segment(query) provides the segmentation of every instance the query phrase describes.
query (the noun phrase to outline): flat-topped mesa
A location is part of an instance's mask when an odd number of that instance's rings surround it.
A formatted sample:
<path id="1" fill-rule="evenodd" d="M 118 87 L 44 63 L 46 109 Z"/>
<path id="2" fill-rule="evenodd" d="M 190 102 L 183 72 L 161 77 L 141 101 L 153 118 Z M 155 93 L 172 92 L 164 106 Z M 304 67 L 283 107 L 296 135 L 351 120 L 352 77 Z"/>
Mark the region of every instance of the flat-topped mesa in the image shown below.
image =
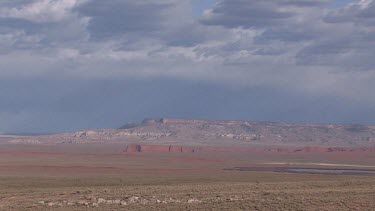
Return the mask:
<path id="1" fill-rule="evenodd" d="M 167 143 L 173 143 L 177 145 L 195 145 L 200 146 L 211 145 L 219 147 L 224 146 L 234 146 L 238 147 L 251 146 L 271 147 L 275 146 L 288 147 L 303 147 L 308 146 L 331 147 L 375 147 L 375 126 L 357 125 L 342 125 L 299 123 L 256 122 L 250 121 L 210 120 L 179 119 L 168 118 L 155 118 L 151 119 L 145 119 L 142 124 L 129 123 L 119 129 L 91 129 L 73 133 L 55 134 L 44 136 L 31 137 L 41 143 L 98 143 L 104 144 L 109 143 L 127 143 L 131 142 L 157 145 Z M 318 151 L 322 149 L 310 149 L 304 149 L 304 151 Z M 31 139 L 29 137 L 18 137 L 17 140 Z"/>
<path id="2" fill-rule="evenodd" d="M 219 121 L 200 120 L 187 119 L 183 119 L 165 118 L 147 118 L 142 121 L 143 126 L 144 125 L 149 125 L 161 123 L 164 124 L 195 124 L 212 123 L 218 123 Z M 225 122 L 227 122 L 226 120 Z"/>
<path id="3" fill-rule="evenodd" d="M 155 132 L 142 132 L 126 131 L 120 131 L 122 132 L 118 132 L 116 135 L 120 137 L 123 136 L 146 137 L 156 137 L 154 138 L 168 137 L 172 134 L 171 133 Z"/>
<path id="4" fill-rule="evenodd" d="M 259 125 L 276 125 L 280 126 L 291 125 L 300 125 L 296 123 L 295 124 L 291 123 L 276 122 L 258 121 L 260 122 L 254 121 L 234 120 L 213 120 L 193 119 L 189 119 L 169 118 L 162 118 L 160 119 L 145 119 L 147 120 L 151 120 L 154 122 L 168 124 L 212 124 L 227 125 L 242 124 L 246 124 L 250 125 L 254 124 Z M 301 124 L 304 125 L 309 125 L 307 124 Z M 315 124 L 318 125 L 322 125 L 320 124 Z"/>
<path id="5" fill-rule="evenodd" d="M 183 119 L 178 119 L 166 118 L 162 118 L 161 121 L 162 123 L 167 124 L 189 124 L 204 123 L 208 121 L 203 120 L 199 120 Z"/>
<path id="6" fill-rule="evenodd" d="M 234 120 L 208 120 L 196 119 L 162 118 L 150 118 L 145 120 L 142 122 L 152 123 L 175 124 L 212 124 L 229 125 L 244 124 L 250 126 L 268 126 L 291 127 L 303 127 L 320 128 L 324 127 L 325 128 L 338 128 L 347 130 L 353 132 L 358 132 L 366 130 L 371 129 L 375 130 L 375 126 L 370 126 L 351 124 L 338 124 L 316 123 L 292 123 L 282 122 L 260 121 L 256 121 Z"/>
<path id="7" fill-rule="evenodd" d="M 335 124 L 315 123 L 291 123 L 281 122 L 259 121 L 255 121 L 233 120 L 212 120 L 192 119 L 170 118 L 147 118 L 142 121 L 142 125 L 165 124 L 202 124 L 221 125 L 225 125 L 229 126 L 238 125 L 254 126 L 259 127 L 261 126 L 266 127 L 291 127 L 299 128 L 303 127 L 312 128 L 323 129 L 321 128 L 330 129 L 337 129 L 346 130 L 350 132 L 362 132 L 368 130 L 375 130 L 375 126 L 370 126 L 350 124 L 346 125 Z"/>
<path id="8" fill-rule="evenodd" d="M 302 123 L 289 123 L 279 122 L 259 121 L 255 121 L 233 120 L 213 120 L 193 119 L 189 119 L 169 118 L 149 118 L 144 120 L 142 123 L 145 124 L 153 124 L 157 123 L 168 124 L 201 124 L 222 125 L 240 125 L 242 124 L 250 126 L 254 125 L 259 126 L 259 125 L 268 126 L 287 126 L 291 127 L 298 126 L 302 126 L 317 127 L 328 126 L 328 124 L 324 124 Z M 350 127 L 352 126 L 350 125 L 346 125 Z"/>

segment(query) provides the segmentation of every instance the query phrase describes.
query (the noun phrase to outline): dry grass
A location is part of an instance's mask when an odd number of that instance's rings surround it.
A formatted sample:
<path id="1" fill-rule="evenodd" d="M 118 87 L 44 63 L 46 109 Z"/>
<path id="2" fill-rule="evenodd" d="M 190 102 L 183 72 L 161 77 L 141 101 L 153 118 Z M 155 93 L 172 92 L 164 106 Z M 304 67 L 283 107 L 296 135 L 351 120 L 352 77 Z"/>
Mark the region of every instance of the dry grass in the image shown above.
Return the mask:
<path id="1" fill-rule="evenodd" d="M 202 210 L 372 210 L 375 206 L 375 180 L 371 177 L 345 177 L 338 181 L 325 181 L 323 176 L 320 181 L 298 182 L 284 182 L 280 181 L 274 182 L 236 182 L 189 184 L 177 180 L 182 184 L 156 185 L 130 185 L 118 178 L 114 179 L 90 179 L 86 180 L 76 179 L 48 179 L 40 181 L 36 178 L 2 178 L 1 187 L 0 209 L 7 210 L 48 210 L 52 209 L 59 210 L 140 210 Z M 275 178 L 280 175 L 275 174 Z"/>
<path id="2" fill-rule="evenodd" d="M 374 156 L 370 154 L 346 155 L 333 155 L 309 154 L 305 155 L 273 154 L 204 154 L 131 154 L 123 155 L 103 153 L 92 154 L 32 154 L 2 153 L 0 157 L 0 210 L 371 210 L 375 209 L 375 176 L 302 174 L 274 172 L 253 172 L 225 171 L 224 168 L 232 168 L 236 166 L 256 166 L 263 162 L 297 162 L 304 166 L 309 166 L 305 163 L 340 163 L 354 165 L 368 165 L 373 162 Z"/>

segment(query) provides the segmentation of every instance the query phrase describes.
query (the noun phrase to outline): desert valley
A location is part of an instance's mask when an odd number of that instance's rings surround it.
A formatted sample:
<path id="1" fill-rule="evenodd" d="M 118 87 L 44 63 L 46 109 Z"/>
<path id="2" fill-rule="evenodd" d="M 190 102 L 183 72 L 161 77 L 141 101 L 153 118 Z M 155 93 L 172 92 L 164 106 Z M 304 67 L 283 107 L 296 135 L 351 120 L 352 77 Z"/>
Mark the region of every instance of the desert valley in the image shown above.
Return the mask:
<path id="1" fill-rule="evenodd" d="M 105 211 L 110 210 L 226 210 L 320 210 L 375 210 L 375 0 L 0 0 L 0 211 L 81 210 Z"/>
<path id="2" fill-rule="evenodd" d="M 71 133 L 36 136 L 3 135 L 0 140 L 0 210 L 150 210 L 179 210 L 183 209 L 198 210 L 269 210 L 282 209 L 305 210 L 369 210 L 375 207 L 375 127 L 358 125 L 301 124 L 265 122 L 192 120 L 164 118 L 160 119 L 147 119 L 139 124 L 129 123 L 118 129 L 102 129 L 88 130 Z"/>

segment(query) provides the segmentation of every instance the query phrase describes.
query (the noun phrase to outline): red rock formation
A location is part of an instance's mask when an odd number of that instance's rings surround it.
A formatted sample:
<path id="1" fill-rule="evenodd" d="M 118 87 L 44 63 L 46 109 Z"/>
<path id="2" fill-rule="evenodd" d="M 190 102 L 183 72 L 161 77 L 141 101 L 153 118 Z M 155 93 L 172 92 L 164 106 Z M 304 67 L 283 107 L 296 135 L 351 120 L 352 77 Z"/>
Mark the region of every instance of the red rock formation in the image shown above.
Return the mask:
<path id="1" fill-rule="evenodd" d="M 170 146 L 168 145 L 142 145 L 141 148 L 141 152 L 170 152 Z"/>
<path id="2" fill-rule="evenodd" d="M 249 148 L 227 147 L 199 147 L 183 146 L 161 145 L 149 145 L 129 144 L 124 152 L 147 152 L 170 153 L 168 152 L 177 153 L 183 153 L 206 152 L 223 152 L 246 153 L 260 153 L 264 152 L 269 153 L 322 153 L 343 152 L 375 152 L 375 148 L 341 148 L 339 147 L 335 148 L 313 147 L 306 147 L 298 149 L 276 148 Z"/>
<path id="3" fill-rule="evenodd" d="M 169 152 L 183 152 L 183 150 L 181 146 L 169 146 Z"/>
<path id="4" fill-rule="evenodd" d="M 328 148 L 318 147 L 304 147 L 304 148 L 296 150 L 294 151 L 297 152 L 302 152 L 306 153 L 315 152 L 321 153 L 324 152 L 328 152 L 329 150 Z"/>
<path id="5" fill-rule="evenodd" d="M 182 147 L 182 152 L 195 152 L 199 151 L 198 148 L 188 147 Z"/>
<path id="6" fill-rule="evenodd" d="M 130 144 L 130 146 L 129 144 L 125 150 L 125 152 L 134 152 L 132 153 L 137 152 L 141 152 L 141 145 L 135 144 Z"/>
<path id="7" fill-rule="evenodd" d="M 344 148 L 328 148 L 327 151 L 330 152 L 347 152 L 352 150 L 354 149 Z"/>

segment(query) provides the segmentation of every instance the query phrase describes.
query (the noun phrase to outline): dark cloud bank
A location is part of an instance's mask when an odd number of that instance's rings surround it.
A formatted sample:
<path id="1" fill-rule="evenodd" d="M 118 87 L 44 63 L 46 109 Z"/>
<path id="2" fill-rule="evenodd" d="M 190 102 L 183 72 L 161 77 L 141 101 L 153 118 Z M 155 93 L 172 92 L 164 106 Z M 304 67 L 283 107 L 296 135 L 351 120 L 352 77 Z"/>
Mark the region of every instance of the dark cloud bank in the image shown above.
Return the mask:
<path id="1" fill-rule="evenodd" d="M 91 0 L 43 0 L 23 1 L 0 1 L 0 132 L 56 132 L 78 130 L 84 128 L 118 127 L 127 121 L 159 116 L 213 119 L 237 119 L 298 122 L 318 122 L 375 124 L 375 27 L 375 1 L 369 0 L 354 1 L 339 7 L 332 7 L 334 1 L 324 0 L 313 1 L 281 0 L 252 1 L 248 0 L 220 0 L 197 18 L 192 10 L 194 1 L 163 0 L 155 1 L 115 0 L 111 1 Z"/>

